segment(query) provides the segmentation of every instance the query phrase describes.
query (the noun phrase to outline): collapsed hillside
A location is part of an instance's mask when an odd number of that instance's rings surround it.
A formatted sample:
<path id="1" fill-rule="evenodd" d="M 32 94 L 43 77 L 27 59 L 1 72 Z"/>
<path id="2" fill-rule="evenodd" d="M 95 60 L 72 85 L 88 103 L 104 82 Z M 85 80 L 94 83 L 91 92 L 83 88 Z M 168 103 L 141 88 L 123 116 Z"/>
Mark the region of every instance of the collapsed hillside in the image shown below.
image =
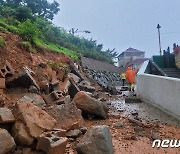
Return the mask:
<path id="1" fill-rule="evenodd" d="M 95 82 L 90 82 L 87 76 L 88 72 L 83 72 L 81 66 L 73 62 L 71 58 L 63 54 L 41 49 L 36 53 L 31 53 L 21 44 L 22 38 L 11 33 L 5 34 L 0 32 L 0 36 L 4 39 L 5 46 L 0 48 L 0 99 L 0 153 L 21 154 L 40 154 L 44 153 L 55 154 L 61 154 L 94 153 L 98 150 L 98 154 L 110 154 L 114 152 L 115 154 L 124 153 L 164 153 L 179 153 L 178 148 L 172 150 L 171 148 L 152 148 L 152 144 L 153 140 L 166 138 L 173 139 L 178 139 L 180 133 L 178 128 L 171 126 L 152 122 L 148 122 L 139 118 L 137 112 L 133 112 L 133 117 L 129 117 L 124 114 L 122 110 L 116 110 L 110 105 L 114 99 L 119 101 L 116 95 L 112 95 L 106 91 Z M 2 77 L 5 73 L 3 68 L 7 69 L 7 76 Z M 128 97 L 121 95 L 120 98 Z"/>
<path id="2" fill-rule="evenodd" d="M 24 66 L 26 65 L 32 69 L 34 67 L 40 64 L 41 63 L 47 63 L 51 61 L 56 63 L 61 62 L 61 63 L 66 65 L 69 63 L 70 59 L 69 57 L 64 54 L 55 52 L 51 52 L 47 50 L 44 49 L 39 51 L 39 52 L 34 54 L 30 52 L 22 45 L 21 46 L 22 38 L 12 33 L 5 34 L 1 32 L 0 31 L 0 36 L 2 36 L 5 42 L 5 46 L 0 48 L 0 59 L 1 59 L 0 63 L 1 65 L 7 60 L 10 62 L 15 70 L 18 71 Z"/>
<path id="3" fill-rule="evenodd" d="M 60 153 L 65 153 L 67 143 L 81 135 L 87 131 L 87 128 L 84 128 L 84 119 L 82 115 L 86 117 L 88 115 L 102 119 L 106 119 L 108 110 L 105 104 L 94 98 L 86 92 L 79 92 L 84 89 L 92 93 L 101 88 L 97 85 L 92 86 L 88 80 L 78 68 L 79 66 L 72 61 L 74 60 L 63 54 L 50 51 L 43 49 L 39 49 L 38 53 L 31 53 L 21 44 L 22 40 L 20 37 L 11 33 L 5 34 L 0 32 L 0 34 L 4 41 L 4 46 L 0 48 L 0 126 L 0 140 L 3 141 L 0 145 L 0 153 L 24 153 L 24 151 L 29 151 L 29 153 L 49 153 L 53 154 Z M 83 108 L 81 108 L 81 103 L 86 100 L 86 104 L 91 103 L 90 105 Z M 53 143 L 57 144 L 57 147 L 53 148 Z M 76 135 L 77 130 L 79 133 Z M 113 142 L 110 139 L 109 142 Z M 109 129 L 105 127 L 104 129 Z"/>

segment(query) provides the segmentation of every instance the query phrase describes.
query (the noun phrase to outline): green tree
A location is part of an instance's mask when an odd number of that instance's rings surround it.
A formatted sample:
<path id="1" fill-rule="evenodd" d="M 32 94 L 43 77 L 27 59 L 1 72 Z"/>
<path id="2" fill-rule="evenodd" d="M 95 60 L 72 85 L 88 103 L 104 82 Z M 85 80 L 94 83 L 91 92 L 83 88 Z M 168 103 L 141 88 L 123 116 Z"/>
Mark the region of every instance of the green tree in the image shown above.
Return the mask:
<path id="1" fill-rule="evenodd" d="M 60 11 L 59 4 L 59 3 L 55 1 L 52 3 L 50 3 L 46 0 L 23 0 L 23 3 L 28 7 L 31 9 L 33 14 L 38 14 L 36 15 L 46 18 L 44 19 L 48 19 L 53 20 L 54 16 L 55 15 Z"/>
<path id="2" fill-rule="evenodd" d="M 50 3 L 46 0 L 0 0 L 0 4 L 2 4 L 9 7 L 13 8 L 17 8 L 21 5 L 26 6 L 30 9 L 31 9 L 32 13 L 39 16 L 44 17 L 46 19 L 53 20 L 55 14 L 56 15 L 60 10 L 59 6 L 60 6 L 58 2 L 54 1 L 55 2 Z"/>
<path id="3" fill-rule="evenodd" d="M 22 21 L 26 21 L 28 19 L 33 19 L 33 17 L 31 9 L 27 7 L 23 6 L 19 6 L 16 10 L 16 19 L 22 22 Z"/>
<path id="4" fill-rule="evenodd" d="M 16 12 L 14 8 L 13 10 L 13 8 L 9 7 L 0 6 L 0 15 L 6 18 L 11 17 L 15 17 Z"/>

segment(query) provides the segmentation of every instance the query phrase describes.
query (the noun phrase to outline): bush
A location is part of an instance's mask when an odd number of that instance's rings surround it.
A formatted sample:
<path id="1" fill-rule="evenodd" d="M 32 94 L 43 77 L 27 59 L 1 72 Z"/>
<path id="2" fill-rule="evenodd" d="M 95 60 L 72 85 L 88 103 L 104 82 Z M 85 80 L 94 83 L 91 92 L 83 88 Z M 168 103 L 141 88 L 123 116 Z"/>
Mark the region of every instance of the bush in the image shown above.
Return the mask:
<path id="1" fill-rule="evenodd" d="M 6 24 L 4 21 L 0 21 L 0 26 L 6 29 L 11 32 L 16 33 L 17 33 L 18 35 L 19 31 L 17 27 Z"/>
<path id="2" fill-rule="evenodd" d="M 18 25 L 19 32 L 22 37 L 27 41 L 33 42 L 33 39 L 39 36 L 40 35 L 40 31 L 36 25 L 32 23 L 33 22 L 29 19 L 24 22 Z"/>
<path id="3" fill-rule="evenodd" d="M 66 55 L 70 56 L 72 59 L 77 60 L 78 60 L 78 59 L 80 55 L 81 54 L 79 54 L 76 52 L 72 50 L 71 50 L 61 47 L 58 45 L 50 43 L 46 43 L 41 40 L 37 39 L 39 38 L 35 38 L 33 39 L 33 43 L 34 43 L 36 47 L 45 49 L 56 52 L 63 53 Z"/>
<path id="4" fill-rule="evenodd" d="M 0 47 L 4 47 L 5 45 L 5 43 L 3 37 L 0 36 Z"/>
<path id="5" fill-rule="evenodd" d="M 22 22 L 27 20 L 28 19 L 33 19 L 33 15 L 31 9 L 27 7 L 23 6 L 19 6 L 16 10 L 16 19 Z"/>
<path id="6" fill-rule="evenodd" d="M 1 20 L 5 22 L 3 23 L 7 23 L 5 24 L 13 26 L 17 27 L 20 23 L 19 21 L 14 18 L 10 17 L 6 18 L 4 18 Z"/>
<path id="7" fill-rule="evenodd" d="M 15 17 L 16 13 L 15 9 L 14 9 L 10 7 L 5 6 L 1 6 L 0 9 L 0 14 L 4 17 L 6 18 L 11 17 Z"/>
<path id="8" fill-rule="evenodd" d="M 8 33 L 8 30 L 5 28 L 0 26 L 0 31 L 4 33 Z"/>

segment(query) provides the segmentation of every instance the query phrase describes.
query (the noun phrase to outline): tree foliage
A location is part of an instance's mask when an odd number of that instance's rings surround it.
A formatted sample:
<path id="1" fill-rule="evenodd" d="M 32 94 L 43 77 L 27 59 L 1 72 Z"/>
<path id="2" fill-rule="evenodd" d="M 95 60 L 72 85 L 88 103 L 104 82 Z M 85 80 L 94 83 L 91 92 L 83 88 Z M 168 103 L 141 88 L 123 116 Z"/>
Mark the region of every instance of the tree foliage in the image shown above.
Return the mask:
<path id="1" fill-rule="evenodd" d="M 0 4 L 13 8 L 16 8 L 20 6 L 25 6 L 29 8 L 32 12 L 32 14 L 33 14 L 43 17 L 43 18 L 53 20 L 54 16 L 55 15 L 60 11 L 59 4 L 59 3 L 55 1 L 52 3 L 50 3 L 46 0 L 0 0 Z"/>
<path id="2" fill-rule="evenodd" d="M 103 48 L 103 44 L 98 44 L 96 40 L 92 39 L 87 39 L 71 33 L 60 27 L 54 26 L 51 21 L 56 13 L 59 11 L 59 4 L 56 2 L 50 3 L 45 0 L 0 0 L 0 27 L 6 28 L 3 31 L 7 30 L 21 35 L 25 41 L 27 41 L 31 43 L 33 47 L 36 46 L 43 48 L 49 49 L 53 51 L 60 51 L 73 57 L 76 59 L 78 58 L 76 57 L 81 55 L 90 58 L 111 63 L 113 63 L 113 58 L 117 56 L 117 52 L 113 49 L 108 49 L 104 51 Z"/>
<path id="3" fill-rule="evenodd" d="M 28 41 L 32 42 L 34 38 L 37 38 L 41 33 L 37 26 L 35 24 L 34 25 L 30 19 L 27 19 L 26 21 L 18 25 L 19 31 L 19 32 L 23 38 L 27 41 Z"/>

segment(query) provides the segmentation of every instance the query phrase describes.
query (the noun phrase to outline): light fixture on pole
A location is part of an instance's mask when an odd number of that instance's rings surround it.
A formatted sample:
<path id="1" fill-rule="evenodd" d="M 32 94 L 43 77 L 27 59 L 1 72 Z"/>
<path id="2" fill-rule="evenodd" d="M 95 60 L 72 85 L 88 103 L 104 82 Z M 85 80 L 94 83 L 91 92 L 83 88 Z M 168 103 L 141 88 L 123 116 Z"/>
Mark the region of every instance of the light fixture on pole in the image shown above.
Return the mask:
<path id="1" fill-rule="evenodd" d="M 74 34 L 82 32 L 87 33 L 91 33 L 91 32 L 87 30 L 79 31 L 79 29 L 74 29 L 73 27 L 70 31 L 69 29 L 69 33 L 74 35 Z"/>
<path id="2" fill-rule="evenodd" d="M 159 45 L 160 53 L 160 57 L 162 55 L 161 44 L 160 31 L 161 26 L 158 24 L 157 26 L 159 39 Z"/>

